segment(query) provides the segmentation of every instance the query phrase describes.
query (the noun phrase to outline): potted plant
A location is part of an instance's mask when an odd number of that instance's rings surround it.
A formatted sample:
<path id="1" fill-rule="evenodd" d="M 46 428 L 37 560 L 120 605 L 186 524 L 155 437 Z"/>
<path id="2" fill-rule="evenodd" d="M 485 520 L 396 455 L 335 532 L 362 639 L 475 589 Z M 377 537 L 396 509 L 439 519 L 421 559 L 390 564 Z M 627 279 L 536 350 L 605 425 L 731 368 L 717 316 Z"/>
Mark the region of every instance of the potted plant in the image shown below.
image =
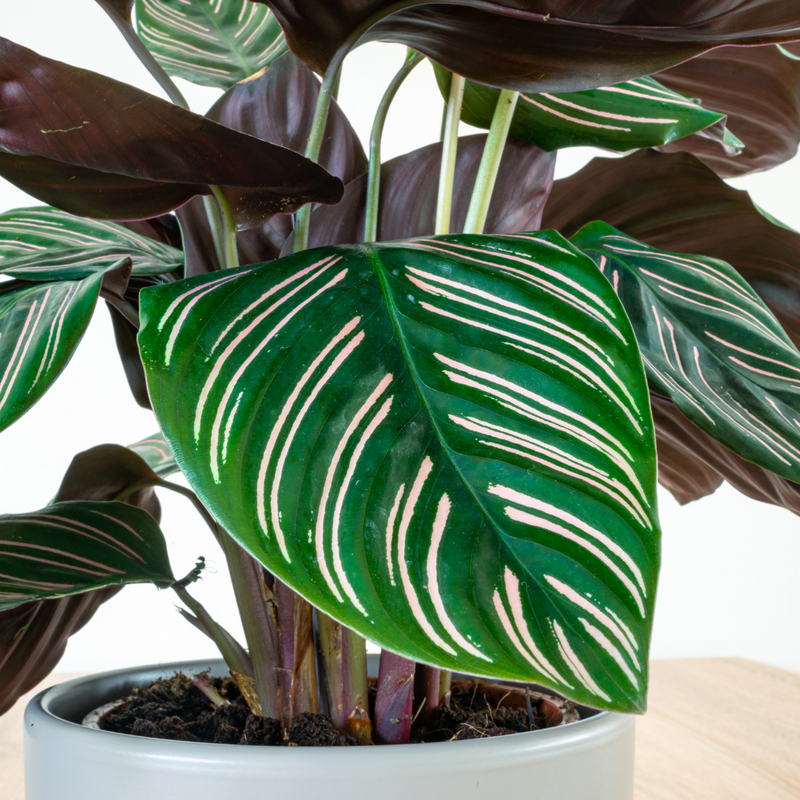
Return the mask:
<path id="1" fill-rule="evenodd" d="M 380 746 L 364 749 L 236 748 L 176 739 L 163 713 L 126 736 L 79 726 L 85 714 L 160 676 L 162 669 L 143 668 L 58 687 L 34 699 L 26 715 L 28 797 L 173 796 L 270 791 L 280 796 L 427 797 L 537 789 L 542 798 L 616 798 L 632 795 L 632 717 L 646 708 L 648 650 L 659 564 L 656 439 L 661 480 L 684 502 L 704 496 L 726 479 L 749 495 L 791 506 L 800 457 L 799 358 L 792 282 L 798 239 L 720 179 L 780 163 L 797 147 L 796 124 L 775 132 L 770 110 L 754 119 L 750 104 L 797 87 L 800 28 L 800 12 L 778 2 L 653 10 L 641 1 L 619 8 L 460 0 L 446 3 L 136 0 L 118 0 L 97 0 L 173 102 L 0 40 L 0 174 L 49 206 L 17 209 L 0 216 L 0 427 L 11 425 L 51 386 L 77 346 L 100 296 L 107 302 L 134 399 L 154 411 L 159 433 L 128 447 L 106 444 L 77 455 L 50 506 L 0 516 L 0 711 L 52 670 L 70 635 L 125 584 L 146 581 L 177 592 L 189 621 L 216 643 L 225 663 L 180 665 L 193 679 L 174 684 L 204 706 L 203 720 L 246 715 L 241 740 L 294 745 L 297 722 L 324 711 L 330 742 Z M 180 491 L 194 503 L 226 555 L 246 638 L 239 644 L 191 594 L 204 563 L 176 581 L 161 532 L 156 488 Z M 406 43 L 409 55 L 378 107 L 367 156 L 334 98 L 342 62 L 357 44 L 375 39 Z M 381 137 L 389 105 L 403 80 L 425 56 L 432 59 L 445 102 L 441 142 L 381 164 Z M 467 674 L 492 713 L 474 740 L 394 747 L 453 713 L 454 673 Z M 582 143 L 630 154 L 553 184 L 555 152 Z M 205 117 L 190 112 L 169 74 L 226 89 Z M 365 638 L 383 647 L 370 699 Z M 528 732 L 505 737 L 493 714 L 522 721 Z M 489 134 L 457 138 L 462 118 Z M 167 480 L 180 468 L 192 490 Z"/>

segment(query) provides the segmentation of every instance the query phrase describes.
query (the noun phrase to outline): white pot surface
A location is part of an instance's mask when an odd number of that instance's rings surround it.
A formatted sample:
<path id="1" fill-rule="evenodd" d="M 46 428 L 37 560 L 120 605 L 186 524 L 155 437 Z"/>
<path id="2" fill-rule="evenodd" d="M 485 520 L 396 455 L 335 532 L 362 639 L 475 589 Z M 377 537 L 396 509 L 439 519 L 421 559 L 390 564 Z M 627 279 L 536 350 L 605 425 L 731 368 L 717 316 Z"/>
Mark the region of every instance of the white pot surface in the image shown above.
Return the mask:
<path id="1" fill-rule="evenodd" d="M 79 725 L 84 716 L 97 707 L 128 694 L 132 687 L 172 675 L 178 669 L 190 675 L 211 668 L 213 674 L 228 674 L 222 660 L 159 665 L 111 672 L 67 682 L 42 692 L 32 700 L 25 711 L 25 756 L 26 800 L 252 800 L 459 800 L 631 800 L 633 796 L 634 717 L 604 712 L 558 728 L 484 739 L 430 744 L 344 748 L 257 747 L 160 740 L 90 729 Z"/>

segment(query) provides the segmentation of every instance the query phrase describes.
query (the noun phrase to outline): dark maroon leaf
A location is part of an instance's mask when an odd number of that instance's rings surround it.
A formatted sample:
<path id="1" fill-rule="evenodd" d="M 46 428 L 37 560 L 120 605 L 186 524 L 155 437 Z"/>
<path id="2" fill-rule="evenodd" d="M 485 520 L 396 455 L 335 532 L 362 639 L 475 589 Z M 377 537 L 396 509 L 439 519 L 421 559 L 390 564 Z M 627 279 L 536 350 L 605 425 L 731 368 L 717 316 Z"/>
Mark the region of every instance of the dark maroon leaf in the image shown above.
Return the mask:
<path id="1" fill-rule="evenodd" d="M 188 278 L 218 270 L 222 267 L 217 256 L 214 240 L 209 225 L 204 199 L 200 197 L 195 197 L 175 212 L 181 228 L 185 261 L 184 276 Z M 237 240 L 244 234 L 257 235 L 260 229 L 255 228 L 237 234 Z"/>
<path id="2" fill-rule="evenodd" d="M 209 118 L 227 127 L 288 148 L 299 153 L 304 152 L 311 132 L 320 83 L 310 70 L 291 53 L 286 53 L 261 72 L 227 90 L 208 112 Z M 357 135 L 335 100 L 331 105 L 319 161 L 322 166 L 346 184 L 366 171 L 367 159 Z M 206 214 L 201 201 L 195 199 L 178 212 L 187 242 L 187 277 L 219 269 Z M 277 258 L 286 239 L 294 229 L 290 215 L 277 215 L 261 226 L 238 234 L 240 264 L 260 263 Z"/>
<path id="3" fill-rule="evenodd" d="M 659 482 L 683 503 L 709 494 L 716 488 L 714 482 L 723 479 L 740 492 L 753 499 L 779 506 L 800 515 L 800 484 L 790 481 L 742 459 L 695 426 L 668 400 L 651 396 L 653 416 L 656 430 L 659 467 Z M 691 476 L 696 476 L 701 482 L 693 491 L 690 485 Z"/>
<path id="4" fill-rule="evenodd" d="M 159 477 L 140 456 L 128 448 L 114 444 L 103 444 L 77 454 L 73 459 L 63 479 L 54 501 L 55 503 L 73 500 L 111 501 L 117 498 L 120 493 L 142 483 L 152 484 L 124 497 L 121 501 L 147 511 L 156 521 L 160 521 L 161 514 L 160 506 L 153 487 L 160 481 Z"/>
<path id="5" fill-rule="evenodd" d="M 78 631 L 93 617 L 99 607 L 123 588 L 118 586 L 61 598 L 31 602 L 0 613 L 0 715 L 9 710 L 20 696 L 31 690 L 55 668 L 64 653 L 69 637 Z"/>
<path id="6" fill-rule="evenodd" d="M 643 150 L 621 159 L 596 158 L 576 174 L 555 183 L 544 212 L 543 227 L 554 228 L 569 237 L 590 221 L 603 220 L 626 233 L 662 250 L 711 256 L 728 262 L 750 283 L 776 316 L 794 343 L 800 347 L 800 234 L 774 224 L 759 213 L 746 192 L 733 189 L 691 154 L 667 154 Z"/>
<path id="7" fill-rule="evenodd" d="M 131 22 L 131 14 L 136 0 L 96 0 L 97 3 L 107 11 L 113 11 L 129 22 Z"/>
<path id="8" fill-rule="evenodd" d="M 0 174 L 36 197 L 73 213 L 103 218 L 136 219 L 156 216 L 174 209 L 196 194 L 209 193 L 208 184 L 221 185 L 238 219 L 244 224 L 257 224 L 275 213 L 292 211 L 307 202 L 337 202 L 343 193 L 340 181 L 297 153 L 231 130 L 131 86 L 42 56 L 0 37 Z"/>
<path id="9" fill-rule="evenodd" d="M 127 381 L 134 399 L 138 405 L 149 410 L 153 410 L 149 400 L 143 364 L 140 357 L 136 338 L 139 331 L 113 306 L 108 303 L 108 309 L 111 317 L 115 340 Z"/>
<path id="10" fill-rule="evenodd" d="M 33 688 L 51 672 L 64 653 L 69 637 L 83 627 L 92 617 L 100 606 L 122 589 L 121 585 L 60 598 L 34 601 L 0 613 L 0 715 L 9 710 L 20 696 Z M 111 500 L 129 487 L 158 478 L 142 458 L 127 448 L 116 445 L 100 445 L 75 456 L 64 477 L 54 502 L 74 500 Z M 160 505 L 152 487 L 141 489 L 126 497 L 124 502 L 146 510 L 158 521 L 161 515 Z"/>
<path id="11" fill-rule="evenodd" d="M 434 143 L 382 164 L 378 240 L 385 241 L 434 234 L 442 143 Z M 542 210 L 552 184 L 556 153 L 545 153 L 534 146 L 514 139 L 509 139 L 502 159 L 485 229 L 487 233 L 506 233 L 539 229 Z M 363 176 L 348 184 L 343 201 L 335 207 L 319 207 L 311 217 L 310 246 L 363 242 L 367 178 Z M 454 233 L 463 229 L 474 183 L 486 139 L 486 134 L 459 138 L 451 227 Z"/>
<path id="12" fill-rule="evenodd" d="M 305 152 L 312 125 L 320 84 L 315 75 L 291 53 L 286 53 L 252 77 L 238 83 L 224 93 L 205 115 L 210 119 L 227 127 L 300 153 Z M 318 163 L 346 184 L 367 170 L 367 159 L 358 136 L 335 100 L 332 101 Z"/>
<path id="13" fill-rule="evenodd" d="M 704 107 L 728 115 L 727 128 L 746 144 L 744 151 L 736 157 L 727 156 L 716 142 L 697 134 L 670 143 L 659 148 L 664 152 L 690 151 L 724 178 L 769 169 L 792 158 L 797 151 L 800 140 L 800 63 L 785 56 L 775 47 L 742 48 L 726 46 L 658 74 L 658 80 L 670 88 L 703 101 Z M 793 48 L 800 54 L 798 45 L 788 45 Z"/>
<path id="14" fill-rule="evenodd" d="M 666 489 L 683 505 L 711 494 L 717 489 L 724 479 L 715 469 L 707 464 L 698 454 L 695 440 L 687 435 L 689 422 L 671 401 L 651 395 L 651 402 L 655 423 L 658 466 L 658 481 Z M 700 430 L 692 426 L 696 432 L 705 435 Z M 715 440 L 711 439 L 718 446 Z"/>
<path id="15" fill-rule="evenodd" d="M 140 235 L 145 236 L 161 243 L 167 244 L 178 249 L 182 249 L 181 229 L 176 216 L 172 214 L 165 214 L 151 219 L 118 221 L 119 224 Z"/>
<path id="16" fill-rule="evenodd" d="M 800 6 L 781 0 L 678 0 L 655 3 L 651 0 L 451 0 L 433 4 L 424 0 L 399 4 L 394 0 L 253 0 L 268 5 L 281 23 L 292 51 L 314 70 L 323 74 L 337 51 L 352 37 L 361 42 L 375 40 L 399 42 L 419 50 L 452 71 L 482 83 L 527 91 L 565 92 L 613 84 L 664 69 L 714 47 L 726 44 L 760 44 L 800 38 Z M 387 17 L 389 10 L 406 6 Z"/>

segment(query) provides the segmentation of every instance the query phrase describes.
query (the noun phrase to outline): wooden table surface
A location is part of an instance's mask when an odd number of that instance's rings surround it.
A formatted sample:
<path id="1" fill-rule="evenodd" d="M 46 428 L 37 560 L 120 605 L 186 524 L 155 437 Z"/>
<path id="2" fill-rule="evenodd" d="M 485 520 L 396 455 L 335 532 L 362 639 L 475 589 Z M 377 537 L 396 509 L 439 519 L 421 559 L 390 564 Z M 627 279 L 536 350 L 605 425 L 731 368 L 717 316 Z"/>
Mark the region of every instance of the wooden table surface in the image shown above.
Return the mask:
<path id="1" fill-rule="evenodd" d="M 696 659 L 652 662 L 649 713 L 637 721 L 636 800 L 798 800 L 800 796 L 800 675 L 742 659 Z M 26 697 L 0 720 L 0 799 L 23 800 L 22 715 Z M 75 676 L 55 673 L 40 688 Z"/>

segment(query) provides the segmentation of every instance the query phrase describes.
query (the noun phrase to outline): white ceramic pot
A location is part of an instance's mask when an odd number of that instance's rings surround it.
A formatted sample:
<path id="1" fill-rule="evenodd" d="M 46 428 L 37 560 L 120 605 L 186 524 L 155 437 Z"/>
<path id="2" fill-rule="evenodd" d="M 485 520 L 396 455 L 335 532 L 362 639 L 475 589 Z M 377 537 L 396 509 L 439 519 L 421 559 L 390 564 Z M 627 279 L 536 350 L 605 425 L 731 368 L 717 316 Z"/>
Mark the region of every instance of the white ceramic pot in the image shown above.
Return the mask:
<path id="1" fill-rule="evenodd" d="M 582 708 L 582 721 L 556 728 L 487 739 L 432 744 L 362 748 L 279 748 L 238 746 L 151 739 L 91 729 L 79 723 L 91 710 L 128 694 L 131 688 L 172 674 L 178 669 L 190 675 L 211 668 L 213 674 L 228 674 L 221 660 L 160 665 L 105 673 L 60 684 L 35 696 L 25 711 L 25 760 L 26 800 L 271 800 L 470 800 L 630 800 L 633 796 L 634 718 Z"/>

